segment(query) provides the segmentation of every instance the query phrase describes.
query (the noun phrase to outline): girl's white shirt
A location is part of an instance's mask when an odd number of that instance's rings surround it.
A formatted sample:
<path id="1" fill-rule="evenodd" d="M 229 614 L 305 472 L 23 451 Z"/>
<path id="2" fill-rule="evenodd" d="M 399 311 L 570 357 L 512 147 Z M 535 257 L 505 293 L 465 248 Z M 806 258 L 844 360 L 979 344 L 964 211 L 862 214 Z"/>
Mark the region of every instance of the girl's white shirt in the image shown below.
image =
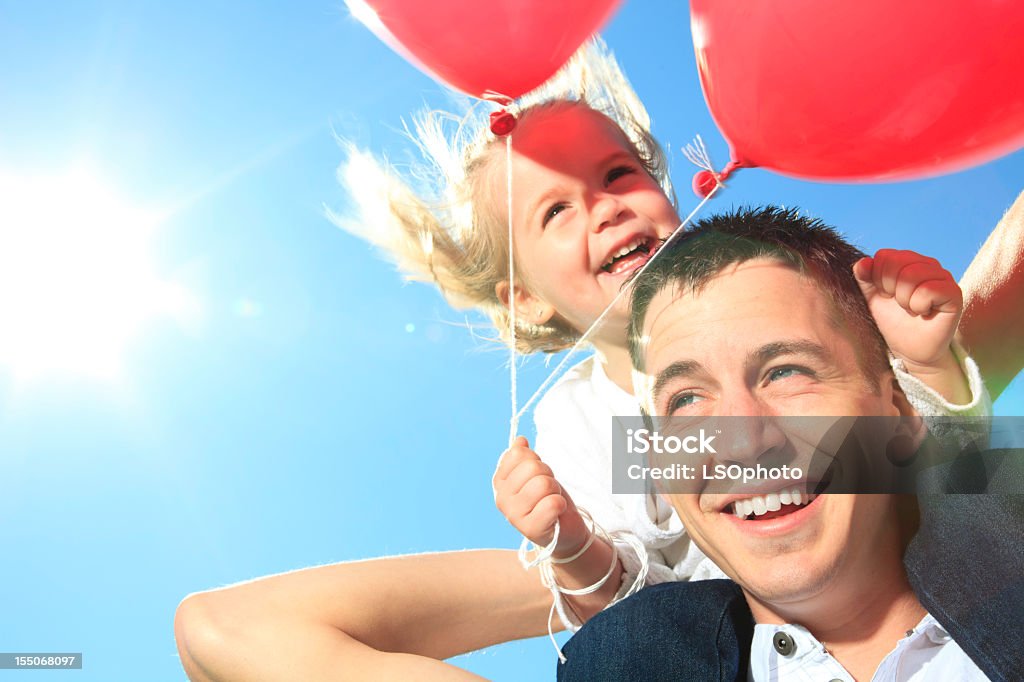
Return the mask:
<path id="1" fill-rule="evenodd" d="M 670 581 L 697 580 L 727 577 L 691 540 L 674 510 L 655 494 L 612 494 L 612 439 L 614 418 L 640 416 L 639 404 L 635 397 L 612 382 L 594 355 L 572 367 L 539 401 L 534 412 L 536 432 L 535 450 L 576 504 L 586 509 L 597 523 L 607 531 L 627 531 L 641 540 L 648 552 L 647 586 Z M 912 405 L 924 416 L 991 416 L 991 403 L 976 364 L 958 346 L 953 347 L 969 383 L 973 400 L 968 405 L 953 405 L 904 370 L 899 362 L 893 363 L 896 377 Z M 616 543 L 625 571 L 619 595 L 623 595 L 633 582 L 641 564 L 629 545 Z M 566 628 L 575 632 L 581 625 L 558 592 L 553 590 L 557 611 Z"/>

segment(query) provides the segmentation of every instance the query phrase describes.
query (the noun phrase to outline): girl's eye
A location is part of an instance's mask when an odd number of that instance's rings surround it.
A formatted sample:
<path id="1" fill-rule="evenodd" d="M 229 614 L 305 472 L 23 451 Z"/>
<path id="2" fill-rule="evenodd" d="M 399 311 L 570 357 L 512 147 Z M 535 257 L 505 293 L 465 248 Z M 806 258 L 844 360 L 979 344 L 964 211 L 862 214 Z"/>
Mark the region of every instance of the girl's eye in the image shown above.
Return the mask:
<path id="1" fill-rule="evenodd" d="M 542 223 L 542 227 L 547 225 L 551 220 L 568 207 L 567 204 L 561 203 L 556 203 L 548 209 L 543 218 Z"/>
<path id="2" fill-rule="evenodd" d="M 669 400 L 669 415 L 680 409 L 684 409 L 692 406 L 703 399 L 702 397 L 694 393 L 682 393 L 676 395 Z"/>
<path id="3" fill-rule="evenodd" d="M 807 368 L 796 366 L 785 366 L 770 370 L 767 376 L 767 381 L 771 382 L 795 376 L 801 375 L 813 377 L 814 373 Z"/>
<path id="4" fill-rule="evenodd" d="M 631 166 L 619 166 L 610 170 L 607 175 L 605 182 L 607 186 L 616 180 L 626 175 L 634 174 L 637 170 Z"/>

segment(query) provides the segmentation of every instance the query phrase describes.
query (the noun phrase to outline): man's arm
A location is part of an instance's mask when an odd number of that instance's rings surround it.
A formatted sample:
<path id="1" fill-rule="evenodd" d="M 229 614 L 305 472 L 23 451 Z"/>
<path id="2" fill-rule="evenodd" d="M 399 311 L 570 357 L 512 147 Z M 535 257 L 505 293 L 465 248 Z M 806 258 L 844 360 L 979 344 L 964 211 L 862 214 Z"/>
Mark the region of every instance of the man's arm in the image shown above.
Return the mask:
<path id="1" fill-rule="evenodd" d="M 477 676 L 437 660 L 503 642 L 545 633 L 551 598 L 535 571 L 524 572 L 513 550 L 478 550 L 416 555 L 338 564 L 296 571 L 189 596 L 180 604 L 175 619 L 175 633 L 182 662 L 193 682 L 221 682 L 229 680 L 480 680 Z"/>
<path id="2" fill-rule="evenodd" d="M 1022 193 L 994 229 L 971 263 L 959 283 L 964 292 L 965 308 L 960 324 L 960 333 L 964 344 L 978 365 L 994 401 L 1024 366 L 1024 193 Z"/>

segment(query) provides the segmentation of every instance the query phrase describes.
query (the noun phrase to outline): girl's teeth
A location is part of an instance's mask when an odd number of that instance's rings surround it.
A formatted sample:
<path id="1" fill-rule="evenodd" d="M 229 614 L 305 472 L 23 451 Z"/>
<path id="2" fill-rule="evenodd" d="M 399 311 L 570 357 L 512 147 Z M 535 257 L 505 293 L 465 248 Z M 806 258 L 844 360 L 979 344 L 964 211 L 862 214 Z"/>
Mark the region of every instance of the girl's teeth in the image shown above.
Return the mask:
<path id="1" fill-rule="evenodd" d="M 620 258 L 634 251 L 645 243 L 645 239 L 639 238 L 621 248 L 617 253 L 612 254 L 606 262 L 603 267 L 608 267 L 612 265 L 615 259 Z"/>
<path id="2" fill-rule="evenodd" d="M 813 500 L 813 495 L 803 495 L 797 487 L 792 489 L 733 501 L 733 513 L 740 519 L 747 519 L 750 515 L 761 516 L 770 511 L 779 511 L 784 504 L 802 505 Z"/>

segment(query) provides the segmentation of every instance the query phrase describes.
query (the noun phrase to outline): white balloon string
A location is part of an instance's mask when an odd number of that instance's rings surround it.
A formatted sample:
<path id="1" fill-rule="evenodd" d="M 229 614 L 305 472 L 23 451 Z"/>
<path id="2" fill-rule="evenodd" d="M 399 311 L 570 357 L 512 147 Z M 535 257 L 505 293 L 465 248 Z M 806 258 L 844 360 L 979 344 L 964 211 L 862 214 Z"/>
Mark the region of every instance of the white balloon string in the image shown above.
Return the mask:
<path id="1" fill-rule="evenodd" d="M 510 448 L 517 434 L 518 425 L 521 414 L 517 409 L 517 387 L 516 314 L 514 248 L 513 234 L 512 179 L 512 136 L 510 132 L 506 137 L 507 216 L 508 224 L 508 244 L 509 256 L 508 260 L 509 280 L 509 301 L 510 373 L 511 412 L 510 426 L 508 442 Z"/>
<path id="2" fill-rule="evenodd" d="M 560 375 L 565 367 L 568 361 L 581 346 L 586 342 L 593 331 L 598 328 L 612 309 L 630 288 L 624 287 L 618 293 L 612 301 L 570 349 L 553 371 L 513 417 L 513 421 L 517 424 L 519 419 Z M 640 277 L 661 253 L 665 247 L 677 237 L 706 203 L 710 200 L 722 185 L 717 184 L 679 225 L 643 266 L 633 275 L 633 281 Z"/>

